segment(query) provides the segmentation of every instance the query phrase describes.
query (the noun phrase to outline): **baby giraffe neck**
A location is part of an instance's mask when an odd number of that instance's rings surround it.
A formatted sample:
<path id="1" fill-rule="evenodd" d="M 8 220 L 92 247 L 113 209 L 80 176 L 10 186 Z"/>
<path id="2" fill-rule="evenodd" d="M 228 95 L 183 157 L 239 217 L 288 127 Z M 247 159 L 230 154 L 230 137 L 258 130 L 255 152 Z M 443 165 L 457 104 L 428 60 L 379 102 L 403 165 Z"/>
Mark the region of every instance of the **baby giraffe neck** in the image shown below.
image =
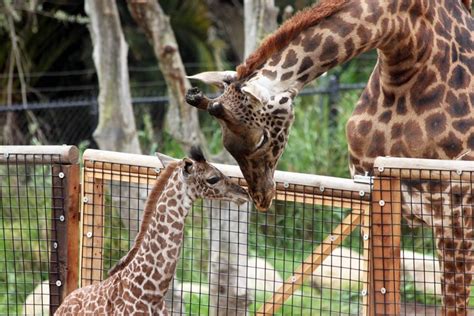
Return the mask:
<path id="1" fill-rule="evenodd" d="M 150 304 L 158 306 L 151 306 L 152 309 L 163 306 L 163 300 L 175 272 L 183 237 L 184 221 L 187 214 L 193 202 L 193 198 L 188 195 L 186 191 L 186 186 L 180 179 L 178 171 L 170 178 L 157 203 L 155 211 L 151 219 L 144 237 L 139 249 L 132 261 L 121 272 L 122 279 L 128 279 L 132 292 L 136 297 L 138 299 L 146 301 Z M 133 293 L 135 289 L 137 293 Z"/>

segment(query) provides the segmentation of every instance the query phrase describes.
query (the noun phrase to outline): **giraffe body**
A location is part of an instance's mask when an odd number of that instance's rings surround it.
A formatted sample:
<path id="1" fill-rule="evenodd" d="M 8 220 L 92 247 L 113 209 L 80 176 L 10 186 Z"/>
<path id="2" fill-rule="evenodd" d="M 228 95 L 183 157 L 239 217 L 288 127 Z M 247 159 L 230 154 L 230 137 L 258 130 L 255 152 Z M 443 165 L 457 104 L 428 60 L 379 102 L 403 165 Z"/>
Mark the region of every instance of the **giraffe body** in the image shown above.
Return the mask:
<path id="1" fill-rule="evenodd" d="M 151 208 L 145 209 L 144 222 L 141 227 L 145 232 L 140 231 L 132 249 L 111 276 L 102 282 L 79 289 L 71 293 L 57 310 L 56 315 L 168 315 L 165 303 L 165 295 L 174 276 L 183 238 L 184 220 L 195 199 L 200 198 L 231 200 L 237 203 L 244 203 L 247 199 L 247 194 L 244 189 L 232 182 L 218 170 L 206 162 L 201 154 L 194 154 L 193 159 L 186 158 L 182 161 L 170 163 L 164 173 L 168 176 L 156 182 L 164 183 L 163 190 L 156 203 L 147 204 Z"/>
<path id="2" fill-rule="evenodd" d="M 401 0 L 397 1 L 355 0 L 322 0 L 320 4 L 296 15 L 266 39 L 258 49 L 233 73 L 207 72 L 190 77 L 225 88 L 223 94 L 211 100 L 196 89 L 189 90 L 187 97 L 188 103 L 208 112 L 219 121 L 222 131 L 224 145 L 237 161 L 249 185 L 249 193 L 259 209 L 269 208 L 274 194 L 273 176 L 278 160 L 286 145 L 293 120 L 293 100 L 304 86 L 328 70 L 368 50 L 377 49 L 378 61 L 346 127 L 346 132 L 349 148 L 349 163 L 352 175 L 371 173 L 376 156 L 474 160 L 474 20 L 470 14 L 471 1 L 449 0 Z M 459 227 L 462 221 L 463 238 L 472 239 L 472 222 L 460 220 L 472 213 L 470 204 L 450 207 L 443 203 L 442 211 L 424 203 L 423 212 L 410 216 L 408 207 L 404 205 L 404 217 L 432 225 L 437 239 L 438 252 L 445 269 L 442 280 L 444 297 L 443 301 L 448 314 L 465 314 L 470 288 L 474 251 L 472 242 L 460 242 Z M 411 196 L 418 197 L 420 201 L 431 201 L 422 197 L 426 183 L 416 187 L 406 181 L 402 186 L 411 193 L 405 196 L 405 202 Z M 439 197 L 446 201 L 450 192 L 465 190 L 459 185 L 448 186 L 442 183 L 444 196 Z M 462 200 L 472 202 L 469 192 L 462 192 Z M 461 263 L 453 264 L 456 257 L 461 258 L 461 251 L 466 260 Z M 462 217 L 452 217 L 453 213 Z"/>

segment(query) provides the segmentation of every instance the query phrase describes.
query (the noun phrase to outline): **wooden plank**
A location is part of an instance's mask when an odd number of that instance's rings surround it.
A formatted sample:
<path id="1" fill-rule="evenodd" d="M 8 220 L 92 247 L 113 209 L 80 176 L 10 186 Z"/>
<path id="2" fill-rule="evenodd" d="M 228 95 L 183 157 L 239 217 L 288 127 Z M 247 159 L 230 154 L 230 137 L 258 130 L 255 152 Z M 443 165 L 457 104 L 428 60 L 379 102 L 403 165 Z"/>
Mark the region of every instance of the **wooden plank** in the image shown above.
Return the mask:
<path id="1" fill-rule="evenodd" d="M 375 177 L 374 181 L 374 188 L 372 194 L 373 201 L 372 204 L 370 246 L 371 244 L 370 277 L 371 284 L 369 294 L 370 296 L 369 301 L 370 315 L 400 315 L 400 250 L 401 228 L 401 210 L 400 179 L 395 179 Z"/>
<path id="2" fill-rule="evenodd" d="M 349 198 L 365 199 L 369 200 L 369 193 L 362 197 L 358 195 L 360 191 L 370 192 L 370 185 L 355 182 L 351 179 L 345 179 L 333 177 L 281 171 L 275 171 L 274 178 L 277 184 L 277 189 L 281 190 L 285 190 L 285 182 L 297 186 L 293 191 L 303 190 L 304 194 L 314 192 L 314 188 L 323 188 L 325 196 L 341 196 Z M 138 167 L 151 169 L 142 172 L 153 173 L 153 169 L 163 167 L 159 159 L 153 156 L 140 155 L 88 149 L 84 153 L 83 158 L 86 167 L 96 169 L 108 170 L 123 171 L 133 173 L 142 173 L 137 171 Z M 228 176 L 243 179 L 243 176 L 238 166 L 213 163 L 214 166 Z M 129 167 L 129 171 L 123 169 Z M 133 161 L 133 166 L 129 164 Z M 240 183 L 245 185 L 245 181 Z"/>
<path id="3" fill-rule="evenodd" d="M 361 219 L 361 212 L 358 210 L 353 210 L 332 232 L 320 245 L 316 247 L 312 254 L 308 256 L 302 264 L 295 270 L 293 275 L 289 278 L 276 290 L 274 295 L 261 307 L 257 313 L 257 315 L 272 315 L 277 312 L 290 296 L 292 296 L 294 292 L 300 288 L 305 279 L 309 278 L 314 270 L 318 268 L 321 264 L 342 242 L 360 223 Z"/>
<path id="4" fill-rule="evenodd" d="M 378 157 L 375 161 L 374 165 L 375 175 L 379 176 L 394 177 L 402 179 L 433 180 L 459 180 L 471 182 L 473 177 L 472 173 L 474 172 L 474 161 L 454 160 L 419 159 L 408 158 Z"/>
<path id="5" fill-rule="evenodd" d="M 6 163 L 10 161 L 40 164 L 77 164 L 79 160 L 79 149 L 75 146 L 39 146 L 29 145 L 27 146 L 0 146 L 0 163 Z"/>
<path id="6" fill-rule="evenodd" d="M 79 206 L 80 204 L 79 200 L 80 196 L 80 167 L 77 163 L 76 165 L 65 166 L 65 177 L 67 181 L 65 206 L 67 230 L 67 265 L 66 286 L 64 287 L 63 298 L 65 297 L 78 287 L 79 277 L 79 246 L 80 242 L 79 229 L 80 210 Z"/>
<path id="7" fill-rule="evenodd" d="M 102 280 L 103 260 L 104 215 L 104 183 L 102 179 L 98 179 L 88 172 L 84 172 L 83 181 L 84 188 L 82 210 L 82 230 L 81 279 L 81 285 L 82 287 Z"/>
<path id="8" fill-rule="evenodd" d="M 350 199 L 346 198 L 327 196 L 313 195 L 290 192 L 287 192 L 277 191 L 275 196 L 275 200 L 279 201 L 294 202 L 307 204 L 314 205 L 319 205 L 331 207 L 344 208 L 356 208 L 354 201 Z M 363 205 L 370 205 L 365 201 L 359 201 L 360 205 L 359 209 L 363 208 Z"/>
<path id="9" fill-rule="evenodd" d="M 52 198 L 51 205 L 52 207 L 51 214 L 50 245 L 49 284 L 49 293 L 50 297 L 49 301 L 50 307 L 50 315 L 54 315 L 62 300 L 61 296 L 62 292 L 57 282 L 65 283 L 65 278 L 67 263 L 67 236 L 67 226 L 64 220 L 60 222 L 60 217 L 64 215 L 64 193 L 65 181 L 58 176 L 63 170 L 63 166 L 55 164 L 51 166 L 51 176 L 52 180 L 51 197 Z"/>

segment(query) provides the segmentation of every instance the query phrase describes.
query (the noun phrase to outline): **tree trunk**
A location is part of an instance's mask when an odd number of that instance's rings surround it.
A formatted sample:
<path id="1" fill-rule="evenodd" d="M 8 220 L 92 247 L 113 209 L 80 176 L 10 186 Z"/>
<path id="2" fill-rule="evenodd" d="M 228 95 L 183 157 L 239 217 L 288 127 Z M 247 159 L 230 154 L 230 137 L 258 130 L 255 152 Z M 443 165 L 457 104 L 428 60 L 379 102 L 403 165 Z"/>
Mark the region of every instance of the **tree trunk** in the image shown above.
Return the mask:
<path id="1" fill-rule="evenodd" d="M 138 1 L 128 0 L 128 5 L 132 16 L 136 22 L 146 34 L 151 45 L 153 46 L 155 55 L 159 62 L 159 66 L 167 85 L 169 100 L 169 107 L 166 117 L 166 126 L 171 135 L 183 146 L 186 151 L 190 150 L 191 146 L 205 143 L 200 128 L 197 109 L 188 105 L 185 100 L 186 91 L 192 87 L 187 79 L 183 63 L 178 48 L 177 42 L 169 21 L 169 17 L 165 15 L 157 0 L 144 0 Z"/>
<path id="2" fill-rule="evenodd" d="M 85 10 L 90 18 L 89 28 L 93 44 L 93 59 L 97 72 L 100 90 L 98 99 L 99 107 L 99 123 L 93 135 L 100 149 L 134 153 L 141 153 L 135 123 L 131 101 L 127 60 L 128 46 L 125 41 L 120 23 L 120 19 L 115 1 L 103 1 L 85 0 Z"/>
<path id="3" fill-rule="evenodd" d="M 277 20 L 279 9 L 275 5 L 273 0 L 244 0 L 244 11 L 245 45 L 245 58 L 253 52 L 264 37 L 268 34 L 272 32 L 278 27 Z"/>

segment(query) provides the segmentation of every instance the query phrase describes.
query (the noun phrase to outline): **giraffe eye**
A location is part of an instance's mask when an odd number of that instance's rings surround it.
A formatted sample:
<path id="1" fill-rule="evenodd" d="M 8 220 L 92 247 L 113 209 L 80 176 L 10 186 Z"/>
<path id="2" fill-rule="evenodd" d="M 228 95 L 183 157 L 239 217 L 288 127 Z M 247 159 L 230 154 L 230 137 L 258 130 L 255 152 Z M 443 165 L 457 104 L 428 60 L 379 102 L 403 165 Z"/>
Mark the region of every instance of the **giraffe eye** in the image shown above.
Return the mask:
<path id="1" fill-rule="evenodd" d="M 266 133 L 264 132 L 261 137 L 259 141 L 256 146 L 256 149 L 258 149 L 262 147 L 267 141 L 268 139 Z"/>
<path id="2" fill-rule="evenodd" d="M 220 178 L 217 176 L 213 176 L 213 177 L 206 179 L 206 181 L 207 183 L 212 185 L 218 183 L 216 182 L 220 181 Z"/>

